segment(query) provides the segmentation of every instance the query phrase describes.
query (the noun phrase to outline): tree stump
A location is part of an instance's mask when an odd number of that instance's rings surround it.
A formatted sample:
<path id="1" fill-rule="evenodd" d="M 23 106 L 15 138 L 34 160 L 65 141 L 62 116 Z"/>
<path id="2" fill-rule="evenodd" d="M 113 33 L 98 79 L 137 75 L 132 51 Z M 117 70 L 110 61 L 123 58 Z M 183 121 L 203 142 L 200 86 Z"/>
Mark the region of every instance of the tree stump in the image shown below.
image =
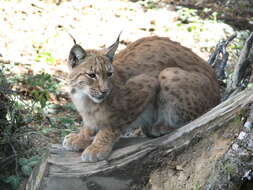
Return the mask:
<path id="1" fill-rule="evenodd" d="M 40 164 L 33 172 L 26 186 L 26 190 L 107 190 L 148 189 L 164 190 L 181 189 L 192 189 L 196 188 L 209 189 L 219 189 L 219 182 L 224 183 L 215 170 L 217 165 L 222 166 L 222 160 L 226 160 L 228 152 L 231 148 L 230 146 L 235 140 L 242 141 L 242 137 L 239 135 L 242 128 L 239 115 L 244 114 L 247 109 L 249 104 L 253 102 L 253 88 L 249 88 L 228 99 L 199 118 L 171 133 L 162 137 L 153 139 L 141 138 L 121 138 L 108 160 L 95 163 L 85 163 L 80 160 L 80 153 L 65 151 L 61 145 L 53 145 L 43 159 Z M 234 176 L 228 181 L 236 181 L 236 185 L 231 184 L 230 189 L 237 189 L 243 182 L 240 178 L 250 169 L 247 163 L 252 161 L 252 150 L 247 150 L 248 157 L 238 172 L 237 167 L 238 162 L 226 162 L 220 169 L 218 173 L 227 172 L 225 175 Z M 244 146 L 237 143 L 237 151 L 244 153 Z M 248 129 L 247 134 L 253 135 L 252 129 Z M 252 143 L 252 139 L 248 138 L 248 144 Z M 209 162 L 204 162 L 206 158 Z M 202 172 L 197 175 L 196 172 Z M 174 183 L 170 179 L 175 180 Z"/>

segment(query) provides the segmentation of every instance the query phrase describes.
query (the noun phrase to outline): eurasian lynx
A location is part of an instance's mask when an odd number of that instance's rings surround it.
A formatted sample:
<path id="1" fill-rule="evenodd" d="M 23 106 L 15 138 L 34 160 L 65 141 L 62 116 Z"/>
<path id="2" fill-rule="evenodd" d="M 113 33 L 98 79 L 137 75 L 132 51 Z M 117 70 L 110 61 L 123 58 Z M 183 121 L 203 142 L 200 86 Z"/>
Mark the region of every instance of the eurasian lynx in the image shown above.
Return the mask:
<path id="1" fill-rule="evenodd" d="M 125 49 L 114 56 L 116 50 L 119 44 L 119 39 L 111 46 L 105 50 L 85 50 L 79 45 L 75 44 L 71 49 L 68 62 L 70 69 L 69 77 L 70 93 L 72 100 L 83 119 L 84 125 L 79 134 L 72 133 L 66 136 L 63 142 L 63 146 L 68 149 L 75 150 L 85 149 L 81 157 L 84 162 L 94 162 L 108 158 L 114 144 L 129 126 L 141 126 L 146 135 L 154 137 L 160 136 L 184 125 L 207 111 L 219 103 L 219 88 L 215 74 L 211 67 L 189 49 L 167 38 L 154 36 L 140 39 L 132 43 Z"/>

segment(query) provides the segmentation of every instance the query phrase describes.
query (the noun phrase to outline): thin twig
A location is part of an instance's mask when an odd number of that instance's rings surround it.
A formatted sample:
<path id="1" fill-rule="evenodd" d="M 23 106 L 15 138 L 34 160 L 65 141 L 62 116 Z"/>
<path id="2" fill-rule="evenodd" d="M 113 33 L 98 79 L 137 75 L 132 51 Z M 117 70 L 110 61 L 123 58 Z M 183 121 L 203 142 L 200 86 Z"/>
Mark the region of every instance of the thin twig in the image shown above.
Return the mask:
<path id="1" fill-rule="evenodd" d="M 213 68 L 215 65 L 216 63 L 217 65 L 216 61 L 220 54 L 222 54 L 223 55 L 226 51 L 226 49 L 228 45 L 237 35 L 236 33 L 235 33 L 226 40 L 222 40 L 222 41 L 218 43 L 215 50 L 209 58 L 208 63 L 210 66 L 211 64 Z"/>
<path id="2" fill-rule="evenodd" d="M 17 153 L 11 141 L 10 139 L 9 144 L 14 154 L 15 158 L 15 171 L 17 176 L 19 176 L 18 171 L 18 166 Z"/>
<path id="3" fill-rule="evenodd" d="M 229 44 L 229 43 L 238 35 L 234 34 L 233 35 L 229 37 L 229 38 L 218 43 L 215 50 L 211 55 L 208 61 L 208 64 L 212 66 L 214 69 L 216 73 L 217 77 L 221 84 L 223 84 L 222 80 L 226 79 L 225 70 L 226 66 L 227 66 L 229 54 L 226 49 Z"/>
<path id="4" fill-rule="evenodd" d="M 2 169 L 6 167 L 7 165 L 13 161 L 14 158 L 15 160 L 16 155 L 13 154 L 11 155 L 6 158 L 1 160 L 0 163 L 0 169 Z"/>
<path id="5" fill-rule="evenodd" d="M 232 42 L 234 39 L 235 37 L 236 39 L 237 35 L 236 33 L 231 36 L 225 41 L 224 48 L 226 48 L 230 42 Z"/>

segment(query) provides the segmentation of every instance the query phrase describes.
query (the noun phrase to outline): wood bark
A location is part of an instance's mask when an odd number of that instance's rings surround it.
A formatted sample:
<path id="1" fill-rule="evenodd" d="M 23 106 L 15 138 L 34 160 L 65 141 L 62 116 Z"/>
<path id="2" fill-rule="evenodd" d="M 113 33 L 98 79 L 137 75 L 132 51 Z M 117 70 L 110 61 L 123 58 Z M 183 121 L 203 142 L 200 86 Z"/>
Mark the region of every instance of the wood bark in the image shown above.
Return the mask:
<path id="1" fill-rule="evenodd" d="M 230 120 L 235 118 L 253 102 L 253 88 L 249 88 L 231 97 L 202 116 L 179 129 L 165 136 L 153 139 L 141 138 L 122 138 L 120 139 L 108 160 L 95 163 L 83 163 L 80 158 L 80 153 L 66 151 L 59 145 L 53 145 L 38 167 L 33 172 L 26 186 L 26 190 L 113 190 L 144 189 L 149 179 L 150 173 L 167 163 L 175 156 L 179 157 L 186 149 L 197 144 L 203 139 L 220 128 L 225 128 Z M 216 183 L 215 180 L 211 180 L 212 176 L 216 176 L 210 173 L 210 177 L 206 183 L 205 189 L 214 189 L 219 186 L 211 186 L 217 184 L 224 179 L 216 177 Z M 240 166 L 240 171 L 236 180 L 241 179 L 241 175 L 248 171 L 249 166 Z M 230 185 L 231 189 L 236 189 L 243 183 L 236 183 L 236 185 Z M 252 134 L 252 128 L 248 131 Z M 250 156 L 252 156 L 252 152 L 249 152 Z M 224 158 L 231 157 L 225 155 Z"/>

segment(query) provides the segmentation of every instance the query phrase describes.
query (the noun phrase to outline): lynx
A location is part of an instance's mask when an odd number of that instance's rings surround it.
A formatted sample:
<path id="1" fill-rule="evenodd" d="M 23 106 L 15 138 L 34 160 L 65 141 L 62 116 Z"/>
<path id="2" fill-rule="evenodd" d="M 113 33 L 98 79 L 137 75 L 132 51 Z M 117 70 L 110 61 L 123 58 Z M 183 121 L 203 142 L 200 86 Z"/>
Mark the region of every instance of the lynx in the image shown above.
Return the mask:
<path id="1" fill-rule="evenodd" d="M 142 38 L 132 43 L 122 51 L 115 55 L 117 49 L 119 44 L 119 36 L 114 44 L 107 49 L 97 50 L 84 50 L 80 45 L 75 44 L 70 51 L 68 63 L 70 69 L 69 74 L 70 97 L 82 117 L 84 124 L 79 133 L 71 133 L 64 138 L 63 145 L 66 149 L 77 151 L 84 150 L 80 158 L 85 162 L 94 162 L 106 159 L 110 154 L 115 143 L 124 132 L 130 127 L 140 126 L 145 134 L 150 137 L 157 137 L 168 133 L 182 126 L 206 112 L 219 103 L 219 88 L 214 71 L 207 63 L 189 49 L 165 37 L 152 36 Z"/>

